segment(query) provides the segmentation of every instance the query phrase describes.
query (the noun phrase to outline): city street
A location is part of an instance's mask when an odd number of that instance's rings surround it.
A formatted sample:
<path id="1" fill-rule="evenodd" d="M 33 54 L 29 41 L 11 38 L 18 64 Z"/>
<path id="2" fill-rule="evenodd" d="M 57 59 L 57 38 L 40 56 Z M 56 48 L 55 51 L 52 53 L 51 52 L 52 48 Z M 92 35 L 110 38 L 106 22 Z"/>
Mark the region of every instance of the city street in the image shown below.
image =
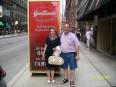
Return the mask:
<path id="1" fill-rule="evenodd" d="M 116 0 L 0 0 L 0 67 L 0 83 L 0 87 L 116 87 Z M 67 72 L 66 68 L 70 68 L 71 71 Z M 61 84 L 61 80 L 62 81 L 67 84 Z M 63 64 L 64 72 L 61 67 Z M 54 79 L 54 73 L 60 75 L 55 75 Z M 59 66 L 54 68 L 54 65 Z M 77 66 L 75 65 L 77 61 Z M 5 69 L 6 75 L 4 72 Z M 61 59 L 58 58 L 61 57 Z"/>
<path id="2" fill-rule="evenodd" d="M 80 57 L 80 61 L 78 63 L 78 69 L 76 71 L 76 86 L 74 87 L 116 87 L 116 80 L 115 76 L 116 70 L 116 60 L 101 53 L 93 49 L 90 50 L 86 48 L 85 44 L 83 43 L 81 43 Z M 55 84 L 49 84 L 48 86 L 47 81 L 47 76 L 31 76 L 31 72 L 29 70 L 29 66 L 28 66 L 20 72 L 23 72 L 21 73 L 17 76 L 8 84 L 8 87 L 69 87 L 69 83 L 62 85 L 64 84 L 60 84 L 60 82 L 63 78 L 63 73 L 61 69 L 61 74 L 60 76 L 56 76 L 55 78 L 56 82 Z"/>
<path id="3" fill-rule="evenodd" d="M 1 64 L 6 71 L 7 75 L 5 79 L 6 79 L 7 83 L 23 68 L 27 63 L 28 61 L 28 49 L 27 42 L 28 44 L 27 39 L 27 35 L 21 35 L 23 36 L 19 36 L 8 38 L 4 38 L 0 39 L 0 66 Z"/>

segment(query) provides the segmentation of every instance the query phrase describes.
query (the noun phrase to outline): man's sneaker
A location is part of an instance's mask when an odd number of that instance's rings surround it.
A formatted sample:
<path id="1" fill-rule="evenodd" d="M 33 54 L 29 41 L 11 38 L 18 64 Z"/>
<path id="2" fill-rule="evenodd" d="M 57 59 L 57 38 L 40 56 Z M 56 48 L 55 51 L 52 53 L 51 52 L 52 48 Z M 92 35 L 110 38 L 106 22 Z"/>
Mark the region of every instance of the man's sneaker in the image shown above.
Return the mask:
<path id="1" fill-rule="evenodd" d="M 75 87 L 75 85 L 74 81 L 70 81 L 70 87 Z"/>
<path id="2" fill-rule="evenodd" d="M 68 79 L 64 79 L 61 83 L 62 84 L 64 84 L 68 82 Z"/>
<path id="3" fill-rule="evenodd" d="M 47 83 L 50 84 L 51 82 L 49 79 Z"/>

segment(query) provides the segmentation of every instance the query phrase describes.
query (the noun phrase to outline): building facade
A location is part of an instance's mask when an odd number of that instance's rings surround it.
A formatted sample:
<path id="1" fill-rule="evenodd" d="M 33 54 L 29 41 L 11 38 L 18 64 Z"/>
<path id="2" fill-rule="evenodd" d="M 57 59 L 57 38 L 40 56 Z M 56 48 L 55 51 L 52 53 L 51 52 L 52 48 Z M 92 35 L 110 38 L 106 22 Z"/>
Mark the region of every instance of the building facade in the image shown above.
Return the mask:
<path id="1" fill-rule="evenodd" d="M 1 22 L 0 27 L 0 35 L 8 33 L 9 30 L 10 32 L 11 24 L 10 18 L 11 14 L 10 15 L 11 11 L 10 9 L 11 7 L 11 0 L 6 1 L 8 0 L 1 0 L 0 5 L 0 10 L 1 8 L 0 15 L 0 24 Z"/>
<path id="2" fill-rule="evenodd" d="M 16 33 L 19 31 L 19 32 L 27 30 L 27 0 L 1 0 L 0 5 L 0 10 L 1 8 L 0 15 L 0 23 L 1 21 L 0 29 L 0 33 L 1 35 L 5 34 Z"/>
<path id="3" fill-rule="evenodd" d="M 112 0 L 80 0 L 80 3 L 82 3 L 85 1 L 86 1 L 85 5 L 86 5 L 84 8 L 84 4 L 81 6 L 79 3 L 78 7 L 82 9 L 78 10 L 77 17 L 77 19 L 80 23 L 81 27 L 84 27 L 86 30 L 86 25 L 87 25 L 91 26 L 89 27 L 96 26 L 93 28 L 95 33 L 92 35 L 94 35 L 93 40 L 95 44 L 94 45 L 95 48 L 104 53 L 112 55 L 114 55 L 115 57 L 116 53 L 116 24 L 115 26 L 116 20 L 116 9 L 115 4 L 116 6 L 116 1 L 114 0 L 110 1 Z M 84 12 L 82 12 L 80 11 L 84 10 Z"/>
<path id="4" fill-rule="evenodd" d="M 115 56 L 116 56 L 116 24 L 115 26 L 116 22 L 116 1 L 114 0 L 76 0 L 77 2 L 76 10 L 75 10 L 77 17 L 76 19 L 79 27 L 81 28 L 82 38 L 82 40 L 86 41 L 85 40 L 85 35 L 86 27 L 89 26 L 89 27 L 93 32 L 91 43 L 92 46 L 98 50 L 104 53 L 109 54 Z M 68 17 L 71 17 L 70 12 L 70 9 L 68 8 L 66 16 L 68 19 L 66 20 L 71 19 Z M 73 7 L 69 6 L 69 1 L 71 5 L 71 2 L 72 4 L 73 0 L 66 0 L 67 2 L 67 4 L 66 5 L 70 7 L 71 8 Z M 73 17 L 75 18 L 74 15 Z M 68 16 L 69 14 L 70 16 Z M 75 20 L 74 18 L 73 20 Z"/>
<path id="5" fill-rule="evenodd" d="M 23 31 L 27 31 L 27 0 L 12 0 L 12 16 L 13 14 L 12 19 L 12 24 L 14 25 L 13 28 L 17 33 L 17 30 Z"/>

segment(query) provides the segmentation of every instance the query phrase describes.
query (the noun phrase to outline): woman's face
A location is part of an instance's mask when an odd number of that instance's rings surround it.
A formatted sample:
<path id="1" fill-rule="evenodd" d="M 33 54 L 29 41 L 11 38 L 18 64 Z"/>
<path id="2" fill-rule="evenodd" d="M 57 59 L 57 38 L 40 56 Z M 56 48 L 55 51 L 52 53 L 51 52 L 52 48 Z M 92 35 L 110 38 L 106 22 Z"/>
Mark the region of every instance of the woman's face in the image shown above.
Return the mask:
<path id="1" fill-rule="evenodd" d="M 52 36 L 56 36 L 56 33 L 54 29 L 51 29 L 50 32 L 51 37 Z"/>

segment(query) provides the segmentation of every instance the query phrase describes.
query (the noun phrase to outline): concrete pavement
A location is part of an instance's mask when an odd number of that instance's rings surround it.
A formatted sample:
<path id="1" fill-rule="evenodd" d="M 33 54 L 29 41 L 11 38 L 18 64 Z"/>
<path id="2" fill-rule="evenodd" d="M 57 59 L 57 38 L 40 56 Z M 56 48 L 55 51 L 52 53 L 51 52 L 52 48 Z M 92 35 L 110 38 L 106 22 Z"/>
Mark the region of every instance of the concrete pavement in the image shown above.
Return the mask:
<path id="1" fill-rule="evenodd" d="M 22 69 L 29 61 L 28 60 L 28 46 L 27 35 L 20 35 L 22 36 L 18 36 L 6 38 L 0 39 L 0 65 L 2 65 L 2 66 L 7 73 L 7 77 L 6 75 L 5 79 L 7 83 Z"/>
<path id="2" fill-rule="evenodd" d="M 92 50 L 88 50 L 84 44 L 82 42 L 81 44 L 80 61 L 78 63 L 78 69 L 76 71 L 76 86 L 74 87 L 116 87 L 116 80 L 115 76 L 116 70 L 116 59 L 113 59 L 100 53 L 96 51 L 91 49 Z M 45 76 L 31 76 L 31 72 L 29 71 L 29 67 L 28 65 L 22 70 L 21 71 L 17 76 L 12 80 L 8 83 L 8 87 L 69 87 L 69 83 L 65 84 L 60 84 L 60 82 L 63 78 L 62 74 L 61 76 L 59 76 L 55 77 L 56 83 L 54 84 L 47 84 L 47 77 Z"/>

